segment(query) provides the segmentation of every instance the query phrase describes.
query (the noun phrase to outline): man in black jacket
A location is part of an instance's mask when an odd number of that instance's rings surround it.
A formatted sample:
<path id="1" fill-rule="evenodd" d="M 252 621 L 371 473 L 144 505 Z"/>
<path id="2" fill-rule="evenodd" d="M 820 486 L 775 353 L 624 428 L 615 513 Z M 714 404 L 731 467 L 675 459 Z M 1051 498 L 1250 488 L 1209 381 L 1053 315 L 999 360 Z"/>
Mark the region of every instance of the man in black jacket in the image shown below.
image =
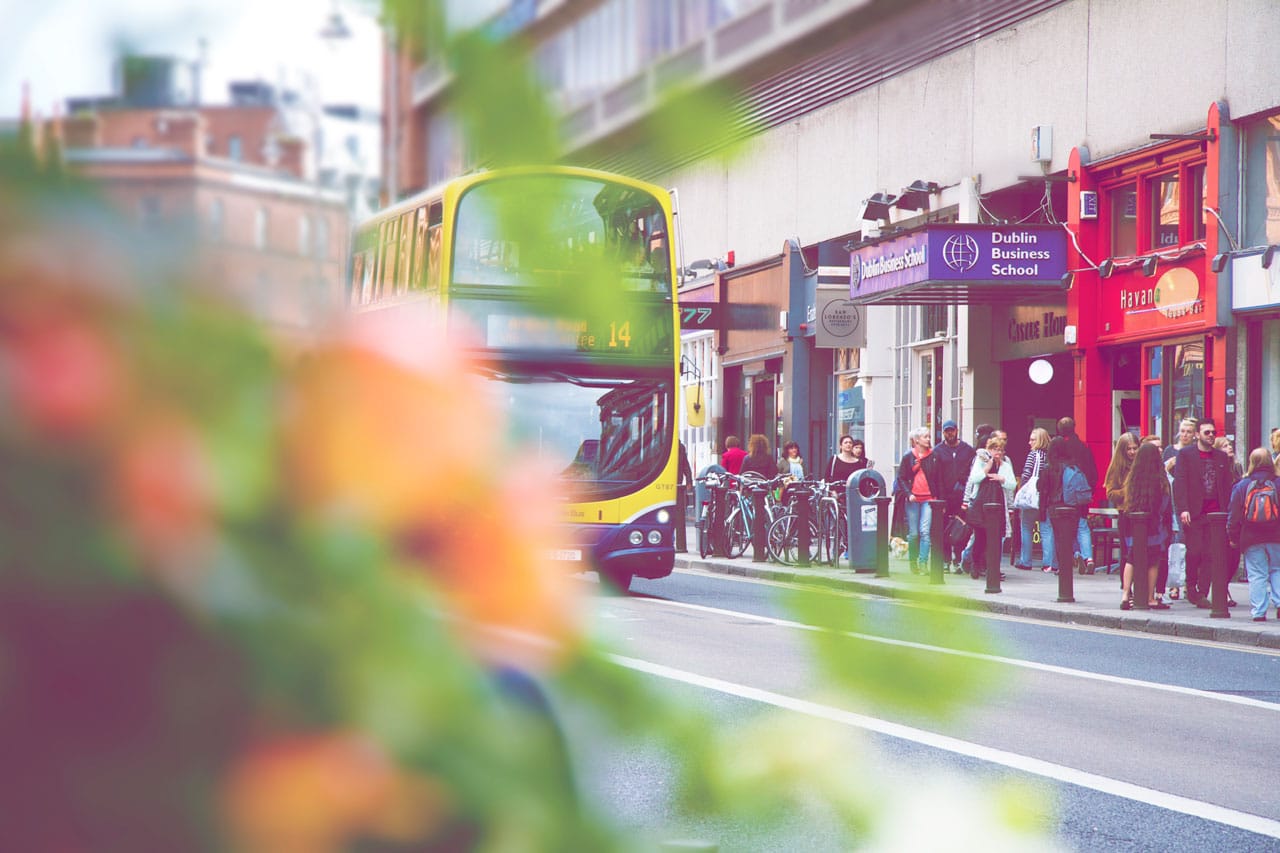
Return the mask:
<path id="1" fill-rule="evenodd" d="M 1206 418 L 1199 422 L 1195 443 L 1178 450 L 1174 470 L 1173 501 L 1186 547 L 1186 581 L 1187 599 L 1198 607 L 1207 608 L 1212 579 L 1208 564 L 1208 530 L 1207 515 L 1212 512 L 1226 512 L 1229 506 L 1231 489 L 1234 485 L 1234 474 L 1230 457 L 1222 450 L 1213 447 L 1216 431 L 1214 420 Z"/>
<path id="2" fill-rule="evenodd" d="M 940 485 L 942 492 L 941 496 L 947 503 L 943 528 L 945 532 L 952 518 L 959 514 L 963 498 L 964 489 L 975 455 L 975 448 L 960 439 L 957 426 L 954 420 L 946 420 L 942 425 L 943 441 L 934 448 L 933 454 L 941 463 Z M 960 563 L 961 553 L 953 553 L 944 536 L 944 571 L 949 571 L 954 563 Z"/>

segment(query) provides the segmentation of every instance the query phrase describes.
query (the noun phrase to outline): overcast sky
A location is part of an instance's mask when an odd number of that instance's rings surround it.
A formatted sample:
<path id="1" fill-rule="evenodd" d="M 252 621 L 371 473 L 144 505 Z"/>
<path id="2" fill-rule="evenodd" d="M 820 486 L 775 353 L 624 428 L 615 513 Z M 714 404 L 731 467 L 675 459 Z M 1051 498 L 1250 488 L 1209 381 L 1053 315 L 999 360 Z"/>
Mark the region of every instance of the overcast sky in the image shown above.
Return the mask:
<path id="1" fill-rule="evenodd" d="M 368 0 L 220 0 L 0 0 L 0 21 L 4 21 L 4 48 L 0 52 L 0 119 L 19 115 L 23 80 L 30 82 L 33 109 L 46 117 L 68 97 L 112 94 L 112 64 L 122 43 L 143 54 L 171 54 L 195 61 L 202 36 L 207 42 L 207 63 L 203 74 L 202 99 L 208 103 L 226 103 L 229 80 L 260 79 L 297 86 L 310 76 L 325 103 L 358 103 L 377 110 L 380 101 L 381 39 Z M 335 8 L 340 9 L 354 37 L 329 43 L 318 34 Z"/>

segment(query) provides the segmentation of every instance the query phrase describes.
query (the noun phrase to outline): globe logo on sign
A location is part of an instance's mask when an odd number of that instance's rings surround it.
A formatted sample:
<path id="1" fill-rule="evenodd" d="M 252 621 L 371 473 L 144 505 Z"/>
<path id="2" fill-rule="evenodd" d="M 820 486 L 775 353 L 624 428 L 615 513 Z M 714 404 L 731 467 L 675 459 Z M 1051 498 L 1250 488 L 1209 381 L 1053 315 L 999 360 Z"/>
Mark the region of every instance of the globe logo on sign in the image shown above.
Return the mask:
<path id="1" fill-rule="evenodd" d="M 954 234 L 944 242 L 942 252 L 943 259 L 947 266 L 958 273 L 963 273 L 975 267 L 979 259 L 979 248 L 977 242 L 970 236 L 966 234 Z"/>

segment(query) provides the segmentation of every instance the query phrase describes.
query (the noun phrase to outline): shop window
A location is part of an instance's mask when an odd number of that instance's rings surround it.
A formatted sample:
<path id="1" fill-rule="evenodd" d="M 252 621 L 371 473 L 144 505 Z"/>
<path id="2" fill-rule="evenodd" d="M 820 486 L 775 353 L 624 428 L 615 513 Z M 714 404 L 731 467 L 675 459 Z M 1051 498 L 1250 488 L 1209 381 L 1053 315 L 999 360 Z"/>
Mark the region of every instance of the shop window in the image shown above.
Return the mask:
<path id="1" fill-rule="evenodd" d="M 1179 226 L 1180 222 L 1180 188 L 1177 172 L 1157 177 L 1150 182 L 1150 216 L 1151 226 L 1150 245 L 1152 249 L 1159 250 L 1178 246 L 1180 242 Z"/>
<path id="2" fill-rule="evenodd" d="M 1137 254 L 1137 197 L 1135 184 L 1128 184 L 1110 191 L 1111 248 L 1110 255 L 1114 257 L 1130 257 Z"/>
<path id="3" fill-rule="evenodd" d="M 1143 383 L 1146 416 L 1145 428 L 1148 433 L 1159 435 L 1167 442 L 1175 440 L 1176 425 L 1185 418 L 1203 418 L 1206 413 L 1206 346 L 1203 337 L 1185 341 L 1147 347 Z"/>

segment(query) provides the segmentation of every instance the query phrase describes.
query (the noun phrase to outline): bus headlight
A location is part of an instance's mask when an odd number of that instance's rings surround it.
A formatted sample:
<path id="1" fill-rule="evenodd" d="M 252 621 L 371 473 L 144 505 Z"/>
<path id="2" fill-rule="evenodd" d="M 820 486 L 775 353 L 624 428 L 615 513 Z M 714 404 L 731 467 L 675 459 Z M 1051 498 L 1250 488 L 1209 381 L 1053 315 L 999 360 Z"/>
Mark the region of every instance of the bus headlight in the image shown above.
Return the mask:
<path id="1" fill-rule="evenodd" d="M 664 524 L 669 523 L 671 519 L 671 515 L 669 511 L 665 509 L 663 509 L 658 512 L 656 516 L 658 523 Z"/>
<path id="2" fill-rule="evenodd" d="M 643 532 L 638 530 L 632 530 L 629 534 L 629 541 L 631 545 L 639 546 L 639 545 L 643 544 L 644 538 Z"/>
<path id="3" fill-rule="evenodd" d="M 662 535 L 660 531 L 656 530 L 651 530 L 648 534 L 648 542 L 652 545 L 659 545 L 662 540 Z"/>

